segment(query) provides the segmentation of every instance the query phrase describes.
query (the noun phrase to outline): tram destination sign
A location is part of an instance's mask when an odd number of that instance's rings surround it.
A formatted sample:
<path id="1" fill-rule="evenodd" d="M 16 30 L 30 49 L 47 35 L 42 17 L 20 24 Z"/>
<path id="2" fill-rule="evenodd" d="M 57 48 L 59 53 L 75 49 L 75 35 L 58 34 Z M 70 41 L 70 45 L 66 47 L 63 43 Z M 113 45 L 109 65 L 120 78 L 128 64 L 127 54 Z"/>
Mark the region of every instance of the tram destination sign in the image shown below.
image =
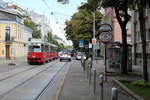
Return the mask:
<path id="1" fill-rule="evenodd" d="M 113 37 L 111 33 L 107 32 L 102 32 L 99 37 L 99 38 L 102 42 L 106 43 L 111 41 Z"/>

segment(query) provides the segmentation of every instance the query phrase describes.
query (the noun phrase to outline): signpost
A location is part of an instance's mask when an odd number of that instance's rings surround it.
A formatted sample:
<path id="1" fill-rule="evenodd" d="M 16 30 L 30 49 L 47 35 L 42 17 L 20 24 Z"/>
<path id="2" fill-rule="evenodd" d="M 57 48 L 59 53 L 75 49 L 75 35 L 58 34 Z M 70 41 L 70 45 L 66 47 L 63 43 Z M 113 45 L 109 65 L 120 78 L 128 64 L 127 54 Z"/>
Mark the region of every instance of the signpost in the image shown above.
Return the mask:
<path id="1" fill-rule="evenodd" d="M 104 55 L 105 64 L 104 62 L 105 68 L 105 81 L 107 81 L 107 57 L 106 59 L 107 51 L 107 44 L 111 41 L 113 37 L 111 33 L 110 33 L 112 30 L 112 28 L 110 24 L 104 23 L 106 24 L 101 24 L 100 29 L 101 33 L 102 32 L 99 37 L 102 42 L 104 43 L 105 47 L 105 57 Z"/>

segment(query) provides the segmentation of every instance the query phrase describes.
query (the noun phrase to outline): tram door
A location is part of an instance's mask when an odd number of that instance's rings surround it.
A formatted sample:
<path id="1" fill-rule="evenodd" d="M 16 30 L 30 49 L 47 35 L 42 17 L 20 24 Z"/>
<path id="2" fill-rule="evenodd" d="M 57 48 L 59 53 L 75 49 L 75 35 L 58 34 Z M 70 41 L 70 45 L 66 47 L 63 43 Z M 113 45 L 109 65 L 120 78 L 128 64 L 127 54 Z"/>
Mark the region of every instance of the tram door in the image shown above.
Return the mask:
<path id="1" fill-rule="evenodd" d="M 6 60 L 9 60 L 10 58 L 10 45 L 6 45 Z"/>

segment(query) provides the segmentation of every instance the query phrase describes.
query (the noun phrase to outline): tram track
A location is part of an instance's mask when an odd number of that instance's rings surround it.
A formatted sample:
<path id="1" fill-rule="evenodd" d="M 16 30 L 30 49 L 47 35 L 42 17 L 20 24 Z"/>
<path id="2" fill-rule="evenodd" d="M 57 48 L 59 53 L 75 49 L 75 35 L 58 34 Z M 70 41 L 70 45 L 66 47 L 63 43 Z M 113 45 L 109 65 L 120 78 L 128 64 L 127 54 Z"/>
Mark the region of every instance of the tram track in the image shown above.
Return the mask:
<path id="1" fill-rule="evenodd" d="M 41 96 L 46 92 L 49 87 L 53 86 L 54 82 L 55 77 L 56 78 L 60 71 L 62 71 L 63 68 L 64 70 L 64 66 L 68 63 L 65 63 L 55 74 L 53 77 L 46 85 L 43 89 L 37 96 L 34 100 L 40 100 Z"/>
<path id="2" fill-rule="evenodd" d="M 0 87 L 1 85 L 0 90 L 0 98 L 3 98 L 4 97 L 15 89 L 19 87 L 25 83 L 29 81 L 38 75 L 50 68 L 56 65 L 57 64 L 53 64 L 56 62 L 52 63 L 49 65 L 49 64 L 45 66 L 37 67 L 36 66 L 37 69 L 34 68 L 31 70 L 31 69 L 15 75 L 12 75 L 12 77 L 10 77 L 2 81 L 0 81 Z M 25 78 L 23 81 L 22 77 L 26 77 Z M 16 78 L 16 79 L 13 77 L 20 77 L 20 78 Z M 24 72 L 24 75 L 21 77 L 21 76 Z M 11 87 L 7 87 L 11 85 L 12 85 Z M 6 82 L 8 85 L 5 85 Z M 37 68 L 42 68 L 40 69 Z M 34 69 L 35 71 L 32 70 Z M 35 74 L 32 74 L 33 73 Z M 25 75 L 26 74 L 28 75 Z M 12 79 L 13 78 L 15 79 Z M 8 83 L 9 82 L 11 83 Z"/>
<path id="3" fill-rule="evenodd" d="M 33 69 L 38 67 L 42 67 L 46 65 L 38 65 L 34 66 L 27 66 L 30 67 L 32 68 L 23 69 L 21 70 L 21 67 L 19 70 L 21 71 L 17 71 L 19 69 L 13 69 L 15 70 L 10 71 L 0 74 L 0 82 L 8 79 L 15 76 L 20 74 L 24 72 L 26 72 Z M 52 62 L 47 64 L 55 63 L 56 61 Z M 25 67 L 26 67 L 26 66 L 22 66 Z"/>

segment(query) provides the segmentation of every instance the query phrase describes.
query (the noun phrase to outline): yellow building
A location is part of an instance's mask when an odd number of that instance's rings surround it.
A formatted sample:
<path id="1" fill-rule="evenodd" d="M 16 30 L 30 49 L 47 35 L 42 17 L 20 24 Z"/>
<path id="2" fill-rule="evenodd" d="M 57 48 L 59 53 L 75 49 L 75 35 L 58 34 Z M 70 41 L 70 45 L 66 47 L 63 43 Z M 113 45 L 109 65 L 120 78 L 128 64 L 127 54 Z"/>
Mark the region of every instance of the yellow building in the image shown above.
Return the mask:
<path id="1" fill-rule="evenodd" d="M 32 32 L 29 28 L 25 27 L 22 23 L 22 16 L 20 14 L 6 10 L 2 9 L 0 9 L 0 59 L 12 59 L 21 58 L 27 55 L 27 48 L 26 44 L 27 44 L 29 38 L 32 38 Z"/>

